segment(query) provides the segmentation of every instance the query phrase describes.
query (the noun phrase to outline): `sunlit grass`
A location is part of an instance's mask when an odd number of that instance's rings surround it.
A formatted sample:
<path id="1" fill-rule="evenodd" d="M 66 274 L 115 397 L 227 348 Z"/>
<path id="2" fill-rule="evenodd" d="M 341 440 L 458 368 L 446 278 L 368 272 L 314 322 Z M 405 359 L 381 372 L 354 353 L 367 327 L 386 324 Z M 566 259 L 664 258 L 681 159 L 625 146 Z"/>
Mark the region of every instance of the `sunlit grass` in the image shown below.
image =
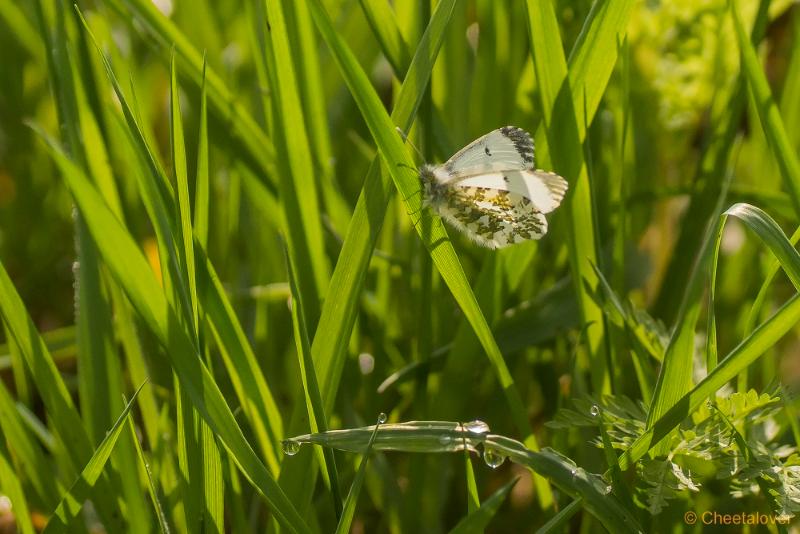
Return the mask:
<path id="1" fill-rule="evenodd" d="M 760 512 L 791 522 L 800 510 L 798 438 L 800 255 L 786 234 L 799 225 L 800 8 L 788 2 L 665 3 L 322 0 L 246 2 L 111 0 L 78 3 L 0 0 L 0 318 L 0 505 L 19 531 L 194 532 L 262 532 L 277 525 L 289 532 L 468 532 L 534 530 L 670 531 L 685 528 L 686 511 Z M 416 168 L 421 157 L 404 142 L 407 134 L 430 162 L 441 162 L 473 138 L 506 124 L 521 127 L 536 137 L 536 166 L 563 174 L 571 186 L 544 239 L 494 251 L 479 248 L 446 225 L 426 206 Z"/>

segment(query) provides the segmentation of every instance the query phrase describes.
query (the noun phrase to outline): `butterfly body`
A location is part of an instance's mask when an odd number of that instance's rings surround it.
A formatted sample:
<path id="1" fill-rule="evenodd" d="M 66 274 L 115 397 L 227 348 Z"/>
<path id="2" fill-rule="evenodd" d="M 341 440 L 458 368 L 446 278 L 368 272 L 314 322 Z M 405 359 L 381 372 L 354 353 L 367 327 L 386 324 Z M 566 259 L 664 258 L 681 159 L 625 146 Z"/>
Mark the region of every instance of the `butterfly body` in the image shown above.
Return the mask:
<path id="1" fill-rule="evenodd" d="M 547 221 L 543 215 L 558 207 L 568 187 L 567 182 L 556 174 L 534 169 L 534 144 L 529 134 L 518 128 L 508 126 L 493 131 L 472 142 L 440 166 L 424 165 L 420 168 L 420 177 L 424 187 L 426 202 L 444 219 L 482 246 L 490 248 L 500 248 L 527 240 L 541 238 L 547 231 Z"/>

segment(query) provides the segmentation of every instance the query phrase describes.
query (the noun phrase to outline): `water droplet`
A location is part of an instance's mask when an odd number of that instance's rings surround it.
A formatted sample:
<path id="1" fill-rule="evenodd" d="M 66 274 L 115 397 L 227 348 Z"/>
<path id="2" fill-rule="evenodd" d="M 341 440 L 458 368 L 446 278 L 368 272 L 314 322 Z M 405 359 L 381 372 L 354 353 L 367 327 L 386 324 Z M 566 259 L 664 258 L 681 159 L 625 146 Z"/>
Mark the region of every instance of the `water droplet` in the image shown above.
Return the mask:
<path id="1" fill-rule="evenodd" d="M 300 451 L 301 445 L 300 443 L 294 440 L 288 439 L 290 440 L 284 440 L 282 443 L 283 452 L 288 456 L 294 456 Z"/>
<path id="2" fill-rule="evenodd" d="M 570 472 L 573 479 L 576 477 L 577 473 L 577 469 L 574 468 L 570 470 L 572 471 Z"/>
<path id="3" fill-rule="evenodd" d="M 597 404 L 593 404 L 590 409 L 590 414 L 594 417 L 598 416 L 600 413 L 600 409 L 598 405 Z"/>
<path id="4" fill-rule="evenodd" d="M 611 493 L 613 488 L 612 487 L 611 485 L 607 485 L 605 489 L 604 494 L 606 494 L 607 495 Z"/>
<path id="5" fill-rule="evenodd" d="M 382 413 L 379 414 L 378 419 L 378 424 L 382 424 L 386 422 L 388 418 L 387 414 L 382 412 Z"/>
<path id="6" fill-rule="evenodd" d="M 489 433 L 490 429 L 487 423 L 479 420 L 475 420 L 470 422 L 469 422 L 462 425 L 463 429 L 469 432 L 477 434 L 482 434 Z"/>
<path id="7" fill-rule="evenodd" d="M 451 443 L 452 439 L 452 437 L 448 435 L 443 435 L 439 437 L 439 442 L 441 445 L 445 445 L 445 446 Z"/>
<path id="8" fill-rule="evenodd" d="M 504 463 L 506 459 L 506 457 L 498 452 L 490 448 L 486 448 L 483 453 L 483 458 L 486 464 L 490 467 L 495 469 Z"/>

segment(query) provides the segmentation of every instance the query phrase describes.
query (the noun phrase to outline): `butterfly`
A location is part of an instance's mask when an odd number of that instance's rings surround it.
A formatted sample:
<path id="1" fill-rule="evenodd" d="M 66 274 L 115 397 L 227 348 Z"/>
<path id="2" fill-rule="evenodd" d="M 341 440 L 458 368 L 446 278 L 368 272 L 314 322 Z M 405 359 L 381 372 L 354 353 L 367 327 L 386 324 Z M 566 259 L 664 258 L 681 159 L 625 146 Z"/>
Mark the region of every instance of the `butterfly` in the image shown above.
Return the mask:
<path id="1" fill-rule="evenodd" d="M 568 188 L 568 183 L 558 174 L 534 169 L 534 144 L 529 132 L 513 126 L 507 126 L 495 130 L 477 139 L 462 149 L 441 165 L 422 165 L 419 171 L 425 194 L 425 200 L 440 216 L 481 246 L 495 249 L 528 240 L 541 238 L 547 231 L 547 221 L 544 214 L 552 212 L 559 206 Z"/>

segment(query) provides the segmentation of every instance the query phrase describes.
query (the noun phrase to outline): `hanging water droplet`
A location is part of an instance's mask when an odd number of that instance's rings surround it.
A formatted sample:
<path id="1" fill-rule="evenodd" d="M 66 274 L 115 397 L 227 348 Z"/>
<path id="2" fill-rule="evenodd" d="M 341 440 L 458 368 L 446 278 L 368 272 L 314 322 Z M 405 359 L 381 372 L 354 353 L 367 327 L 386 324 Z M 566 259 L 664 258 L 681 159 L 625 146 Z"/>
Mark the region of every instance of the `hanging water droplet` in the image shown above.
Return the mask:
<path id="1" fill-rule="evenodd" d="M 597 404 L 593 404 L 590 409 L 590 414 L 594 417 L 598 416 L 600 413 L 600 409 L 598 405 Z"/>
<path id="2" fill-rule="evenodd" d="M 388 418 L 387 414 L 382 412 L 382 413 L 379 414 L 378 419 L 378 424 L 382 424 L 386 422 Z"/>
<path id="3" fill-rule="evenodd" d="M 495 469 L 504 463 L 506 459 L 506 457 L 493 449 L 489 448 L 486 448 L 483 453 L 483 458 L 486 464 L 490 467 Z"/>
<path id="4" fill-rule="evenodd" d="M 464 430 L 472 433 L 479 434 L 489 433 L 490 429 L 487 423 L 479 420 L 475 420 L 470 422 L 462 424 Z"/>
<path id="5" fill-rule="evenodd" d="M 282 443 L 283 452 L 288 456 L 294 456 L 300 451 L 301 445 L 300 443 L 294 440 L 288 439 L 290 440 L 284 440 Z"/>

